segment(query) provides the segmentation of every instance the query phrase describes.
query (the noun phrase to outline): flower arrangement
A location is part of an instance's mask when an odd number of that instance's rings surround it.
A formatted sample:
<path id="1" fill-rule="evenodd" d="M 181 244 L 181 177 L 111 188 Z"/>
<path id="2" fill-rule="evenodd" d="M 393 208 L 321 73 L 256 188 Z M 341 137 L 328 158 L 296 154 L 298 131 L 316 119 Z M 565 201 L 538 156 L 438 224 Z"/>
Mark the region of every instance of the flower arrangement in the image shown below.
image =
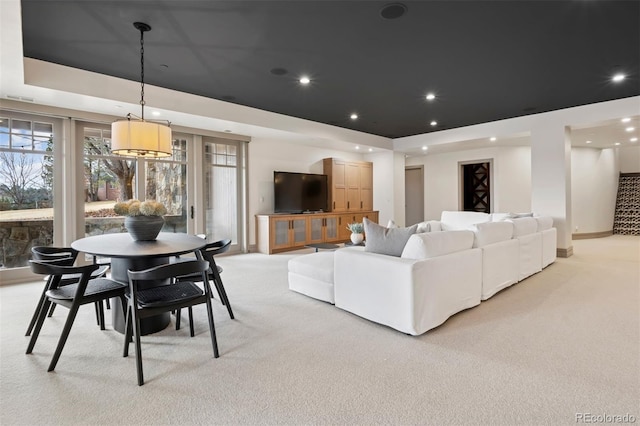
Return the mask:
<path id="1" fill-rule="evenodd" d="M 164 216 L 167 212 L 166 206 L 154 200 L 146 200 L 142 202 L 136 199 L 132 199 L 124 202 L 119 202 L 114 205 L 114 210 L 116 214 L 124 216 Z"/>
<path id="2" fill-rule="evenodd" d="M 353 233 L 357 234 L 361 234 L 364 232 L 364 228 L 363 223 L 358 222 L 354 222 L 347 225 L 347 229 L 348 229 Z"/>

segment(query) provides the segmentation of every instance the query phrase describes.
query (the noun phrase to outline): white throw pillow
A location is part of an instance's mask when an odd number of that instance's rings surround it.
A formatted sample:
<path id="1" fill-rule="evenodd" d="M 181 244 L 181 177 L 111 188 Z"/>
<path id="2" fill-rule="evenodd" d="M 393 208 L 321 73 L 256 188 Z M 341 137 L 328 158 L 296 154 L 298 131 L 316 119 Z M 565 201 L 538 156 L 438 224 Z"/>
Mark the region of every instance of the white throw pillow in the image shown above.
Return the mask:
<path id="1" fill-rule="evenodd" d="M 535 217 L 536 220 L 538 224 L 537 231 L 537 232 L 541 232 L 552 228 L 553 226 L 553 218 L 549 216 L 542 216 L 540 217 Z"/>
<path id="2" fill-rule="evenodd" d="M 392 219 L 388 221 L 387 228 L 398 228 L 398 225 L 396 225 L 395 221 Z"/>
<path id="3" fill-rule="evenodd" d="M 467 211 L 443 211 L 441 214 L 441 225 L 443 231 L 467 229 L 472 225 L 479 223 L 491 221 L 490 215 L 487 213 Z"/>
<path id="4" fill-rule="evenodd" d="M 522 218 L 509 219 L 508 221 L 514 223 L 514 227 L 513 238 L 532 234 L 536 232 L 538 227 L 538 223 L 536 219 L 532 217 L 526 217 Z"/>
<path id="5" fill-rule="evenodd" d="M 500 222 L 514 217 L 512 213 L 493 213 L 492 212 L 491 217 L 492 222 Z"/>
<path id="6" fill-rule="evenodd" d="M 459 230 L 457 231 L 434 232 L 411 235 L 400 257 L 410 259 L 426 259 L 473 248 L 474 235 L 472 231 L 466 230 Z"/>
<path id="7" fill-rule="evenodd" d="M 402 253 L 407 241 L 411 235 L 415 234 L 417 228 L 417 224 L 407 228 L 386 228 L 365 218 L 363 220 L 366 239 L 365 251 L 399 257 Z"/>
<path id="8" fill-rule="evenodd" d="M 498 242 L 511 239 L 513 237 L 514 227 L 513 223 L 508 221 L 503 221 L 501 222 L 491 222 L 481 223 L 474 225 L 470 228 L 474 233 L 474 241 L 473 248 L 481 247 Z"/>

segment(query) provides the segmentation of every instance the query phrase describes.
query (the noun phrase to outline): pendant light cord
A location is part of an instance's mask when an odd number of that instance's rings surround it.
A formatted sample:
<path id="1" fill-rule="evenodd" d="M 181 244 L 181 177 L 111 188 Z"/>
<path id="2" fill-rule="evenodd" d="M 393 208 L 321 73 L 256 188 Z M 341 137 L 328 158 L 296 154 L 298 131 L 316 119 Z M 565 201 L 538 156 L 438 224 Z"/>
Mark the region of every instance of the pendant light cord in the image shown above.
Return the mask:
<path id="1" fill-rule="evenodd" d="M 141 49 L 140 47 L 141 57 L 141 98 L 140 102 L 142 110 L 142 119 L 144 122 L 144 108 L 145 104 L 144 97 L 144 30 L 140 28 L 140 43 Z"/>

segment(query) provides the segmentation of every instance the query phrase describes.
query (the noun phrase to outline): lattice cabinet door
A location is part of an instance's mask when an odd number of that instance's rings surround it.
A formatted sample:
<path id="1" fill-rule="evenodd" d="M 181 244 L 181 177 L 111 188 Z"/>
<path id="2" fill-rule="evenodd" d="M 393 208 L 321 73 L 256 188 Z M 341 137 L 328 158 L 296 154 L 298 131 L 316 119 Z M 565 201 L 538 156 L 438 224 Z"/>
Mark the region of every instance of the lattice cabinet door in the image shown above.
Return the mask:
<path id="1" fill-rule="evenodd" d="M 463 210 L 490 213 L 490 162 L 467 164 L 462 166 L 463 176 Z"/>

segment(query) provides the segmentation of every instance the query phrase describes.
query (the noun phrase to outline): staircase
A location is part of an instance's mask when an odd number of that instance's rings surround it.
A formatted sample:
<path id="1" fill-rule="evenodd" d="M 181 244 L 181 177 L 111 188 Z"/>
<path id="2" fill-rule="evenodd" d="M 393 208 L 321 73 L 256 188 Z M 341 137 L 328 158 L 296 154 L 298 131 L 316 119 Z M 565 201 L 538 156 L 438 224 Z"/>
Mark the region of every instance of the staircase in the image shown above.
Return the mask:
<path id="1" fill-rule="evenodd" d="M 619 179 L 619 186 L 617 196 L 614 220 L 613 234 L 630 235 L 640 235 L 640 173 L 621 173 Z"/>

